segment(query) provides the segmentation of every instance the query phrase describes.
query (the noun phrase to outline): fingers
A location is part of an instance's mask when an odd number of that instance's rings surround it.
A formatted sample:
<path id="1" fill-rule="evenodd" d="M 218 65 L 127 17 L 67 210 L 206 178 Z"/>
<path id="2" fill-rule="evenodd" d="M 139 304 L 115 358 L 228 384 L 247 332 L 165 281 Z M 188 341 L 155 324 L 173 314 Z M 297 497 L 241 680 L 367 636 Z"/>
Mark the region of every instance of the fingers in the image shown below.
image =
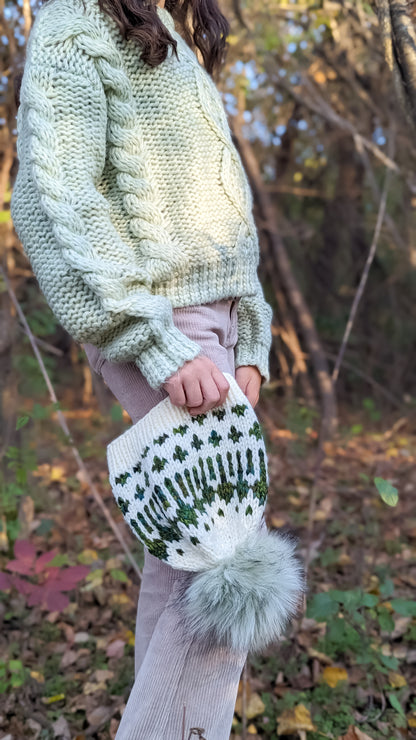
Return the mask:
<path id="1" fill-rule="evenodd" d="M 180 406 L 186 406 L 191 414 L 195 415 L 206 412 L 225 403 L 230 386 L 224 375 L 211 359 L 205 356 L 201 355 L 193 360 L 188 362 L 162 385 L 168 393 L 173 404 Z"/>
<path id="2" fill-rule="evenodd" d="M 235 377 L 239 386 L 248 399 L 253 408 L 257 405 L 259 399 L 261 382 L 261 374 L 255 366 L 241 366 L 237 368 Z"/>
<path id="3" fill-rule="evenodd" d="M 226 400 L 230 386 L 227 380 L 222 372 L 215 366 L 212 372 L 212 376 L 215 382 L 219 392 L 220 396 L 219 400 L 218 405 L 223 405 Z"/>
<path id="4" fill-rule="evenodd" d="M 201 389 L 201 379 L 198 379 L 198 377 L 189 376 L 185 376 L 183 380 L 183 384 L 186 400 L 186 404 L 188 408 L 193 407 L 199 407 L 203 402 L 203 393 Z"/>
<path id="5" fill-rule="evenodd" d="M 182 381 L 178 371 L 173 376 L 166 381 L 162 386 L 168 393 L 170 398 L 171 403 L 178 406 L 182 406 L 186 404 L 186 400 L 185 393 Z"/>
<path id="6" fill-rule="evenodd" d="M 251 404 L 254 408 L 258 402 L 260 394 L 259 389 L 258 383 L 255 379 L 251 378 L 248 382 L 246 389 L 246 395 Z"/>
<path id="7" fill-rule="evenodd" d="M 250 403 L 253 408 L 255 407 L 258 402 L 259 398 L 258 384 L 250 378 L 244 392 Z"/>
<path id="8" fill-rule="evenodd" d="M 256 389 L 251 389 L 247 397 L 248 397 L 249 401 L 253 408 L 257 405 L 259 398 L 259 394 Z"/>
<path id="9" fill-rule="evenodd" d="M 220 399 L 220 393 L 218 388 L 211 375 L 207 375 L 200 379 L 200 385 L 203 399 L 200 404 L 189 404 L 188 409 L 191 414 L 205 413 L 209 410 L 219 405 Z"/>
<path id="10" fill-rule="evenodd" d="M 224 404 L 227 397 L 228 391 L 230 386 L 224 375 L 212 361 L 205 357 L 206 361 L 204 370 L 207 372 L 202 373 L 200 377 L 200 385 L 203 397 L 202 403 L 198 406 L 192 406 L 188 403 L 188 409 L 190 413 L 194 415 L 206 412 Z"/>

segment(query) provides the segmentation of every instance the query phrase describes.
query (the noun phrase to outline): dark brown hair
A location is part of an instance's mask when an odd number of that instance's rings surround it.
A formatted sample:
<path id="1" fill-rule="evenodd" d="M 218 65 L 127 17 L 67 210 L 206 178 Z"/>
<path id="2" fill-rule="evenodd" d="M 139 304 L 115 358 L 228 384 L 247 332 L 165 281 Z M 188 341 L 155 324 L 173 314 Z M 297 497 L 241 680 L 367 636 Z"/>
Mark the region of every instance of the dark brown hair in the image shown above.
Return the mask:
<path id="1" fill-rule="evenodd" d="M 205 68 L 211 76 L 217 80 L 228 49 L 227 37 L 230 30 L 229 22 L 218 7 L 218 0 L 165 0 L 165 8 L 179 24 L 185 41 L 191 48 L 200 50 Z M 146 0 L 98 0 L 99 8 L 114 20 L 126 40 L 133 39 L 140 47 L 142 60 L 154 68 L 165 60 L 170 45 L 177 57 L 177 42 L 171 35 L 168 29 L 161 21 L 157 13 L 155 0 L 149 4 Z M 20 102 L 20 89 L 23 72 L 18 72 L 14 78 L 14 89 L 16 109 Z M 42 4 L 49 0 L 41 0 Z"/>
<path id="2" fill-rule="evenodd" d="M 205 68 L 213 77 L 218 75 L 223 64 L 228 47 L 227 37 L 230 29 L 228 20 L 222 13 L 216 0 L 165 0 L 165 8 L 178 23 L 187 44 L 200 50 Z M 158 16 L 154 0 L 150 4 L 144 0 L 98 0 L 100 8 L 115 21 L 125 39 L 136 41 L 140 47 L 142 60 L 153 67 L 163 62 L 167 55 L 170 44 L 175 55 L 177 43 Z"/>

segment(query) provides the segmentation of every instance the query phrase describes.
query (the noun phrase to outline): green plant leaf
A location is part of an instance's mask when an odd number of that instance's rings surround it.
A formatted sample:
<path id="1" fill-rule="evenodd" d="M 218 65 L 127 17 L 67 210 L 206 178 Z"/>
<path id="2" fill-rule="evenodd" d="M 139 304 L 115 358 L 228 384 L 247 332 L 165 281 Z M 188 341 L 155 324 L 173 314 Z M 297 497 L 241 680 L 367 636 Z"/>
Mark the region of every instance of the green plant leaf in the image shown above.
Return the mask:
<path id="1" fill-rule="evenodd" d="M 32 414 L 34 419 L 43 419 L 47 416 L 47 412 L 46 408 L 42 405 L 38 403 L 34 403 L 32 409 Z"/>
<path id="2" fill-rule="evenodd" d="M 117 403 L 112 405 L 110 411 L 110 415 L 112 420 L 116 422 L 121 421 L 122 421 L 123 417 L 123 410 L 120 404 Z"/>
<path id="3" fill-rule="evenodd" d="M 17 672 L 22 670 L 23 669 L 23 665 L 21 661 L 16 659 L 13 659 L 9 661 L 9 668 L 10 672 Z"/>
<path id="4" fill-rule="evenodd" d="M 407 616 L 416 617 L 416 601 L 412 601 L 399 598 L 398 599 L 394 599 L 390 601 L 392 608 L 398 613 L 403 616 Z"/>
<path id="5" fill-rule="evenodd" d="M 307 610 L 307 616 L 319 621 L 324 621 L 330 617 L 336 615 L 339 609 L 337 602 L 333 600 L 330 594 L 324 591 L 323 593 L 315 594 L 312 600 L 308 605 Z"/>
<path id="6" fill-rule="evenodd" d="M 119 569 L 111 569 L 110 572 L 111 576 L 116 580 L 123 582 L 127 582 L 128 578 L 125 572 Z"/>
<path id="7" fill-rule="evenodd" d="M 362 605 L 363 601 L 363 595 L 360 589 L 353 589 L 345 591 L 340 590 L 336 589 L 331 589 L 330 594 L 332 599 L 337 601 L 344 606 L 344 609 L 349 612 L 351 612 L 357 609 Z"/>
<path id="8" fill-rule="evenodd" d="M 390 506 L 396 506 L 398 502 L 398 490 L 388 481 L 380 477 L 374 478 L 374 482 L 381 497 L 384 502 Z"/>
<path id="9" fill-rule="evenodd" d="M 68 565 L 70 561 L 67 553 L 59 553 L 48 563 L 48 567 L 61 567 L 64 565 Z M 43 522 L 50 521 L 52 520 L 43 520 Z M 39 527 L 37 530 L 38 534 L 39 532 Z M 52 521 L 52 525 L 53 527 L 53 523 Z"/>
<path id="10" fill-rule="evenodd" d="M 394 621 L 389 611 L 385 608 L 381 607 L 378 612 L 378 622 L 381 630 L 389 632 L 393 631 L 395 627 Z"/>
<path id="11" fill-rule="evenodd" d="M 395 670 L 398 668 L 399 662 L 397 658 L 393 656 L 388 656 L 381 653 L 379 653 L 379 656 L 380 662 L 390 670 Z"/>
<path id="12" fill-rule="evenodd" d="M 392 596 L 394 592 L 394 585 L 393 581 L 389 578 L 385 578 L 387 579 L 381 584 L 379 588 L 380 592 L 383 596 Z"/>
<path id="13" fill-rule="evenodd" d="M 389 695 L 388 693 L 388 698 L 392 707 L 403 717 L 405 717 L 405 713 L 396 695 L 392 693 L 390 693 Z"/>
<path id="14" fill-rule="evenodd" d="M 366 592 L 363 596 L 362 601 L 362 605 L 369 608 L 373 607 L 377 605 L 379 600 L 377 596 L 373 594 L 367 593 Z"/>
<path id="15" fill-rule="evenodd" d="M 17 421 L 16 426 L 16 430 L 18 430 L 27 424 L 30 418 L 30 416 L 26 415 L 23 416 L 18 418 Z"/>

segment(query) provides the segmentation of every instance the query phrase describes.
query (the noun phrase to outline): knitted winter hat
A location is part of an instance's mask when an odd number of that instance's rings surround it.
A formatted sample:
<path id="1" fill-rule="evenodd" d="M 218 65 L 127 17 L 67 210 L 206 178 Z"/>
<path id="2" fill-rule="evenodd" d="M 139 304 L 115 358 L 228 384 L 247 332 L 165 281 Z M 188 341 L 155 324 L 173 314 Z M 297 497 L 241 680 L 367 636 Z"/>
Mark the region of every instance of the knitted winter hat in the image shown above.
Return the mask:
<path id="1" fill-rule="evenodd" d="M 252 406 L 232 375 L 224 373 L 230 386 L 225 404 L 194 417 L 185 408 L 173 405 L 168 397 L 161 401 L 146 415 L 108 445 L 107 450 L 110 483 L 116 500 L 128 525 L 153 555 L 177 569 L 190 571 L 190 577 L 184 580 L 177 602 L 190 634 L 197 634 L 199 639 L 243 650 L 260 651 L 281 635 L 287 623 L 298 611 L 306 588 L 303 567 L 294 553 L 297 542 L 293 535 L 268 530 L 263 516 L 269 483 L 266 451 L 261 427 Z"/>

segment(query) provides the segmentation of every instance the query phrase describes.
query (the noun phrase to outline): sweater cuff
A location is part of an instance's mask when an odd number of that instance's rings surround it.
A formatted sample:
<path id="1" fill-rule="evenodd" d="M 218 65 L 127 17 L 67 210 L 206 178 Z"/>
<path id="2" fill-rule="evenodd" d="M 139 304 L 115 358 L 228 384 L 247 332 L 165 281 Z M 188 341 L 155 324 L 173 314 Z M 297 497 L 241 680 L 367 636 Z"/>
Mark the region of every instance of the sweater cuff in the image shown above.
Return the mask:
<path id="1" fill-rule="evenodd" d="M 183 366 L 186 361 L 191 360 L 200 354 L 202 350 L 201 346 L 189 338 L 173 325 L 163 332 L 163 342 L 155 342 L 142 351 L 134 361 L 151 387 L 156 390 L 172 375 Z"/>
<path id="2" fill-rule="evenodd" d="M 262 376 L 261 385 L 270 381 L 269 363 L 270 347 L 260 343 L 253 344 L 253 346 L 242 346 L 237 343 L 235 350 L 235 367 L 236 369 L 241 366 L 256 366 Z"/>

